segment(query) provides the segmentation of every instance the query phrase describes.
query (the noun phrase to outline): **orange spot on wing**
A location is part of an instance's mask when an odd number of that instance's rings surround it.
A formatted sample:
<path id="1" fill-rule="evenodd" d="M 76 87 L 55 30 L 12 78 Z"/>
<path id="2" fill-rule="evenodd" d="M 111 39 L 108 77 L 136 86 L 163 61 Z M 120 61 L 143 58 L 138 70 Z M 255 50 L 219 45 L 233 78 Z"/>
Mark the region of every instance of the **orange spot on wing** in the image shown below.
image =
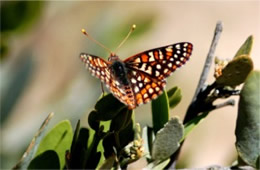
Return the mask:
<path id="1" fill-rule="evenodd" d="M 177 68 L 176 65 L 173 65 L 172 69 L 173 68 L 175 70 Z"/>
<path id="2" fill-rule="evenodd" d="M 144 95 L 147 91 L 145 88 L 141 90 L 141 94 Z"/>
<path id="3" fill-rule="evenodd" d="M 156 83 L 152 83 L 152 88 L 153 88 L 157 87 Z"/>
<path id="4" fill-rule="evenodd" d="M 167 60 L 172 56 L 172 52 L 166 52 L 166 54 L 167 56 L 166 55 Z"/>
<path id="5" fill-rule="evenodd" d="M 158 51 L 154 51 L 154 58 L 157 59 L 160 57 L 157 55 L 159 55 Z"/>
<path id="6" fill-rule="evenodd" d="M 142 99 L 142 96 L 139 92 L 136 96 L 136 98 L 137 100 Z"/>
<path id="7" fill-rule="evenodd" d="M 147 97 L 144 101 L 144 103 L 146 103 L 150 101 L 149 97 L 148 99 Z"/>
<path id="8" fill-rule="evenodd" d="M 155 54 L 154 57 L 156 60 L 159 60 L 159 54 L 158 51 L 155 51 L 154 54 Z M 155 53 L 155 52 L 157 52 Z"/>
<path id="9" fill-rule="evenodd" d="M 141 75 L 141 79 L 144 80 L 145 77 L 142 73 Z"/>
<path id="10" fill-rule="evenodd" d="M 153 66 L 157 63 L 155 62 L 150 63 L 151 66 Z"/>
<path id="11" fill-rule="evenodd" d="M 141 57 L 142 62 L 147 62 L 148 60 L 148 56 L 146 54 L 142 54 Z"/>
<path id="12" fill-rule="evenodd" d="M 137 102 L 138 105 L 142 103 L 144 101 L 142 99 L 138 99 Z"/>
<path id="13" fill-rule="evenodd" d="M 151 85 L 149 83 L 147 86 L 146 84 L 146 89 L 150 89 L 151 87 Z"/>
<path id="14" fill-rule="evenodd" d="M 153 99 L 157 98 L 158 95 L 157 94 L 153 94 L 151 98 Z"/>

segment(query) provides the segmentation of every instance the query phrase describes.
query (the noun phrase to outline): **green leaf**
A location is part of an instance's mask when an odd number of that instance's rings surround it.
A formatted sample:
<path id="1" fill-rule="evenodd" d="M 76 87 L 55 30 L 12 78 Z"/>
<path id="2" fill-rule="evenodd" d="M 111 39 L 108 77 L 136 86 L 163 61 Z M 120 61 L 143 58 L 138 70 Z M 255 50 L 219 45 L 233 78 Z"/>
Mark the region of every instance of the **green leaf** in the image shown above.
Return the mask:
<path id="1" fill-rule="evenodd" d="M 169 103 L 168 99 L 167 92 L 164 90 L 162 94 L 155 100 L 152 101 L 152 112 L 153 128 L 155 135 L 163 126 L 164 128 L 164 124 L 168 122 L 169 118 Z"/>
<path id="2" fill-rule="evenodd" d="M 118 131 L 122 130 L 127 127 L 130 122 L 131 122 L 132 118 L 133 110 L 128 110 L 130 109 L 126 108 L 124 109 L 112 119 L 110 127 L 110 131 Z"/>
<path id="3" fill-rule="evenodd" d="M 249 73 L 252 71 L 253 67 L 253 62 L 251 58 L 247 55 L 242 55 L 235 58 L 227 64 L 227 65 L 222 71 L 222 75 L 217 78 L 216 81 L 217 85 L 220 86 L 235 86 L 239 85 L 245 81 Z"/>
<path id="4" fill-rule="evenodd" d="M 27 168 L 35 153 L 39 146 L 40 142 L 44 136 L 46 130 L 48 125 L 54 114 L 55 113 L 50 113 L 43 123 L 40 128 L 35 135 L 31 142 L 26 151 L 23 155 L 19 162 L 12 168 L 15 169 L 25 169 Z"/>
<path id="5" fill-rule="evenodd" d="M 69 150 L 71 145 L 73 136 L 72 129 L 70 122 L 67 120 L 63 120 L 65 121 L 62 121 L 53 128 L 44 138 L 41 142 L 40 144 L 37 152 L 36 155 L 38 155 L 48 150 L 53 150 L 58 154 L 60 162 L 60 167 L 62 168 L 65 164 L 65 154 L 67 150 Z"/>
<path id="6" fill-rule="evenodd" d="M 257 164 L 256 164 L 258 159 L 260 155 L 260 139 L 259 141 L 260 133 L 260 101 L 259 103 L 260 95 L 259 91 L 260 83 L 260 71 L 253 71 L 248 77 L 244 85 L 240 95 L 239 106 L 237 121 L 235 133 L 236 135 L 236 147 L 239 155 L 242 159 L 246 163 L 256 168 Z"/>
<path id="7" fill-rule="evenodd" d="M 74 151 L 79 137 L 80 129 L 80 120 L 78 120 L 74 133 L 72 142 L 70 150 L 70 152 L 73 152 Z"/>
<path id="8" fill-rule="evenodd" d="M 84 168 L 84 164 L 87 151 L 87 147 L 89 136 L 89 130 L 86 128 L 81 128 L 78 133 L 77 137 L 75 137 L 76 131 L 74 135 L 75 139 L 75 144 L 73 140 L 73 145 L 71 146 L 70 157 L 68 165 L 69 170 L 70 169 L 82 169 Z"/>
<path id="9" fill-rule="evenodd" d="M 40 154 L 32 160 L 29 166 L 28 165 L 28 169 L 60 169 L 59 158 L 56 152 L 52 150 L 48 150 Z"/>
<path id="10" fill-rule="evenodd" d="M 253 44 L 253 37 L 252 35 L 247 38 L 247 39 L 237 52 L 234 58 L 238 57 L 242 55 L 246 55 L 250 56 L 251 51 Z"/>
<path id="11" fill-rule="evenodd" d="M 88 123 L 91 128 L 96 131 L 98 131 L 100 126 L 100 120 L 101 119 L 104 119 L 104 117 L 102 118 L 102 115 L 101 118 L 100 117 L 100 115 L 96 110 L 92 110 L 94 111 L 91 111 L 88 117 Z"/>
<path id="12" fill-rule="evenodd" d="M 180 102 L 182 97 L 181 93 L 181 89 L 176 86 L 174 87 L 169 90 L 168 91 L 167 93 L 169 101 L 170 108 L 172 109 Z"/>
<path id="13" fill-rule="evenodd" d="M 162 161 L 167 159 L 168 158 L 179 148 L 180 144 L 179 142 L 183 136 L 184 130 L 183 124 L 180 122 L 179 118 L 175 117 L 173 119 L 172 117 L 166 125 L 160 130 L 158 132 L 156 135 L 155 140 L 153 145 L 152 154 L 152 159 L 156 162 Z"/>
<path id="14" fill-rule="evenodd" d="M 111 120 L 112 119 L 123 109 L 127 107 L 127 106 L 122 103 L 111 94 L 108 94 L 102 98 L 96 103 L 95 108 L 98 113 L 93 116 L 96 116 L 92 119 L 103 121 Z"/>
<path id="15" fill-rule="evenodd" d="M 198 116 L 197 116 L 193 119 L 188 122 L 184 125 L 184 134 L 182 140 L 181 138 L 181 142 L 185 139 L 190 132 L 202 121 L 206 118 L 205 117 L 210 113 L 208 112 L 203 112 L 203 113 Z"/>

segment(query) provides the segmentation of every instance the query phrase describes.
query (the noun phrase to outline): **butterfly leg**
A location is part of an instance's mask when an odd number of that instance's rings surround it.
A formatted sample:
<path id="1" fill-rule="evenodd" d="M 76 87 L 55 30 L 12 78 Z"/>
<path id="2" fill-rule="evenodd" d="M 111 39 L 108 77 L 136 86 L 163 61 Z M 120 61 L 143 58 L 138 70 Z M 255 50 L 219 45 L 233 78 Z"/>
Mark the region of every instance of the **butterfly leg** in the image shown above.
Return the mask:
<path id="1" fill-rule="evenodd" d="M 101 81 L 101 87 L 102 93 L 102 97 L 106 96 L 105 95 L 103 83 Z"/>

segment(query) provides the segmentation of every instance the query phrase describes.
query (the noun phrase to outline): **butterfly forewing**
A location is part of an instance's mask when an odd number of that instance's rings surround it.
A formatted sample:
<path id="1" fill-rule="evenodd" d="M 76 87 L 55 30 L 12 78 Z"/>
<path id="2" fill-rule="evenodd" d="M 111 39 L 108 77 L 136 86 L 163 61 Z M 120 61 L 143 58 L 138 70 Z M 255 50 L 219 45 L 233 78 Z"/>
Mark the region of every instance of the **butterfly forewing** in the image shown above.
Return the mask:
<path id="1" fill-rule="evenodd" d="M 107 84 L 109 84 L 111 82 L 111 78 L 112 76 L 108 66 L 109 65 L 112 63 L 106 61 L 99 57 L 92 55 L 84 53 L 81 53 L 80 55 L 80 59 L 84 62 L 86 67 L 92 74 L 94 76 L 98 78 L 103 82 Z"/>
<path id="2" fill-rule="evenodd" d="M 147 74 L 153 78 L 158 80 L 162 80 L 169 76 L 170 74 L 178 68 L 185 64 L 188 59 L 190 58 L 192 50 L 193 47 L 191 43 L 185 42 L 181 43 L 179 43 L 149 50 L 128 58 L 124 61 L 126 63 L 126 67 L 133 70 L 141 71 Z"/>
<path id="3" fill-rule="evenodd" d="M 129 90 L 131 93 L 132 89 L 131 88 L 126 86 L 122 86 L 113 76 L 109 67 L 111 64 L 111 63 L 106 61 L 99 57 L 91 55 L 84 53 L 83 52 L 80 56 L 81 60 L 85 63 L 85 65 L 89 70 L 92 74 L 94 76 L 98 78 L 103 82 L 104 82 L 113 95 L 117 98 L 123 103 L 127 105 L 131 108 L 133 108 L 135 107 L 135 103 L 134 96 L 131 97 L 129 93 Z"/>

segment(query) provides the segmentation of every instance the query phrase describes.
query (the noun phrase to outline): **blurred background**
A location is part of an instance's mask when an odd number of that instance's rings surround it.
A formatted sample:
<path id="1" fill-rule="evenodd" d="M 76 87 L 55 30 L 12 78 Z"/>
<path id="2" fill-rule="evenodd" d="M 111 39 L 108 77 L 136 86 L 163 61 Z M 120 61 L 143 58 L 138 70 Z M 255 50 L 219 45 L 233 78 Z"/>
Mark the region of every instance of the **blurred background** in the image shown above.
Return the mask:
<path id="1" fill-rule="evenodd" d="M 254 62 L 255 69 L 260 69 L 260 36 L 259 32 L 260 10 L 260 1 L 185 1 L 151 2 L 147 1 L 139 2 L 118 2 L 56 1 L 1 1 L 1 56 L 0 73 L 1 83 L 0 87 L 1 93 L 1 149 L 0 153 L 1 161 L 1 169 L 10 168 L 18 161 L 48 113 L 54 111 L 55 115 L 49 127 L 64 119 L 69 119 L 74 127 L 77 120 L 81 119 L 83 126 L 87 126 L 87 118 L 88 114 L 101 94 L 100 81 L 92 76 L 84 67 L 79 58 L 80 52 L 87 52 L 107 59 L 108 53 L 81 34 L 81 29 L 85 28 L 90 35 L 105 45 L 113 51 L 126 35 L 132 24 L 136 24 L 137 28 L 126 43 L 120 49 L 117 54 L 123 59 L 140 52 L 153 48 L 184 41 L 188 41 L 194 44 L 194 50 L 190 60 L 184 67 L 174 73 L 167 81 L 167 89 L 177 86 L 181 87 L 183 97 L 181 103 L 171 112 L 171 116 L 178 115 L 182 120 L 194 93 L 213 35 L 216 24 L 219 20 L 223 22 L 224 28 L 215 55 L 224 59 L 231 59 L 239 48 L 249 35 L 254 35 L 254 44 L 251 56 Z M 236 158 L 235 141 L 234 133 L 237 111 L 237 105 L 233 107 L 226 107 L 213 112 L 190 134 L 185 142 L 180 158 L 179 168 L 197 168 L 215 164 L 226 166 L 230 165 Z M 136 121 L 140 122 L 142 126 L 151 125 L 150 103 L 136 108 Z M 208 79 L 208 83 L 214 82 L 212 66 Z M 138 161 L 132 168 L 142 168 L 144 162 Z"/>

